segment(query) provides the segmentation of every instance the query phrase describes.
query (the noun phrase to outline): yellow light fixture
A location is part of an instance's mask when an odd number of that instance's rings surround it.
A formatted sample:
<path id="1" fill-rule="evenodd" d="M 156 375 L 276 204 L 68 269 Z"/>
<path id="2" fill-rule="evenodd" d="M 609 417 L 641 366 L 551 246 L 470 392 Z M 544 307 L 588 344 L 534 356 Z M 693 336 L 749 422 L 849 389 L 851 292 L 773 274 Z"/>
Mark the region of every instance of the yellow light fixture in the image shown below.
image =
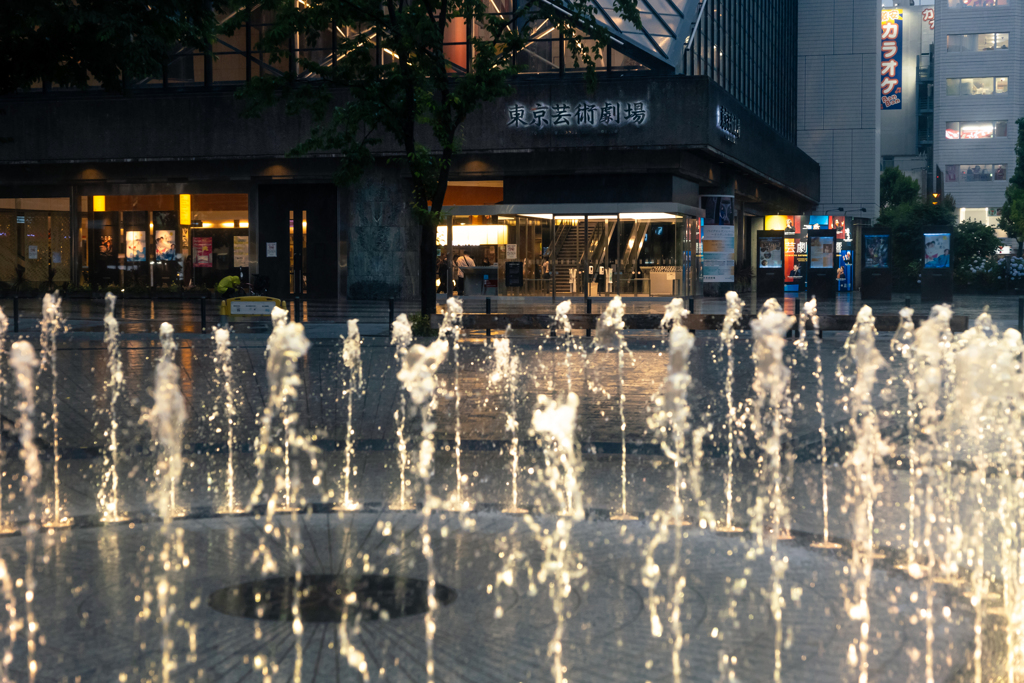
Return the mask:
<path id="1" fill-rule="evenodd" d="M 96 212 L 103 212 L 106 210 L 105 205 L 105 196 L 101 195 L 93 196 L 93 210 Z"/>
<path id="2" fill-rule="evenodd" d="M 453 246 L 506 245 L 507 241 L 508 226 L 503 224 L 495 224 L 493 225 L 456 225 L 452 227 Z M 437 240 L 443 246 L 447 246 L 447 233 L 448 227 L 440 224 L 437 228 Z"/>
<path id="3" fill-rule="evenodd" d="M 180 225 L 191 225 L 191 196 L 188 194 L 181 194 L 179 197 L 179 221 Z"/>
<path id="4" fill-rule="evenodd" d="M 641 212 L 637 213 L 623 213 L 618 216 L 624 220 L 674 220 L 680 217 L 679 216 L 672 214 L 657 212 Z"/>

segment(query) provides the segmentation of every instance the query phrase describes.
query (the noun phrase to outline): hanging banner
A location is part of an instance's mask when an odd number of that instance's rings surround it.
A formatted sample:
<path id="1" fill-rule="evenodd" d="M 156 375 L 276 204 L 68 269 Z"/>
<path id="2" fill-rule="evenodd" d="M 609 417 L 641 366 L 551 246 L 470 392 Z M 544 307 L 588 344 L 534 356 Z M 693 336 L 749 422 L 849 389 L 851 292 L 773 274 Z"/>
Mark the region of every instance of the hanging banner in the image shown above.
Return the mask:
<path id="1" fill-rule="evenodd" d="M 249 251 L 248 236 L 236 236 L 233 237 L 233 267 L 238 268 L 249 268 Z"/>
<path id="2" fill-rule="evenodd" d="M 702 274 L 704 283 L 731 283 L 735 281 L 735 231 L 734 220 L 735 200 L 734 196 L 725 196 L 705 195 L 700 198 L 701 206 L 705 212 L 704 226 L 702 232 Z"/>
<path id="3" fill-rule="evenodd" d="M 902 53 L 903 9 L 882 9 L 881 75 L 881 109 L 886 110 L 902 109 L 901 95 L 902 91 Z"/>
<path id="4" fill-rule="evenodd" d="M 194 237 L 193 242 L 195 255 L 194 262 L 194 267 L 212 267 L 212 237 Z"/>

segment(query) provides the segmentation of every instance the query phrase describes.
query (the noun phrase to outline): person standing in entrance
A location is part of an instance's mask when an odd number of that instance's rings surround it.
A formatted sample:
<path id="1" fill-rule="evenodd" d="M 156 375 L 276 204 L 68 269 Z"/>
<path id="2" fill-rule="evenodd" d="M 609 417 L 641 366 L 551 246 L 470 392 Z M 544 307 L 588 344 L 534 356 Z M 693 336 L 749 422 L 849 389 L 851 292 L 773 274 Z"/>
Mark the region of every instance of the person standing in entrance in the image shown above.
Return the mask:
<path id="1" fill-rule="evenodd" d="M 457 273 L 457 288 L 459 296 L 465 296 L 465 274 L 462 269 L 462 267 L 475 267 L 475 261 L 464 251 L 460 250 L 459 255 L 456 261 Z"/>

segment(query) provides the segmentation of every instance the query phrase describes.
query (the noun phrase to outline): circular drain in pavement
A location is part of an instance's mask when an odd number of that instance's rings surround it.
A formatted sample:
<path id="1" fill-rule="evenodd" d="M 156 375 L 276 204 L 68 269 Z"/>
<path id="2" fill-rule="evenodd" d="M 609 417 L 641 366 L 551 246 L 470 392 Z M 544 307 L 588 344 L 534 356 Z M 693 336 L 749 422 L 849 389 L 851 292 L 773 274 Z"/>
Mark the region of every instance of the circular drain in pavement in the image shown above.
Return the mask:
<path id="1" fill-rule="evenodd" d="M 313 574 L 302 577 L 299 614 L 304 622 L 341 622 L 347 606 L 347 619 L 352 622 L 359 612 L 363 620 L 387 619 L 424 614 L 427 610 L 427 582 L 419 579 L 370 574 L 355 576 Z M 208 602 L 213 609 L 228 615 L 275 621 L 292 621 L 292 606 L 296 596 L 296 583 L 294 577 L 271 577 L 264 579 L 222 589 L 212 594 Z M 440 584 L 435 584 L 435 594 L 438 605 L 447 605 L 455 599 L 455 591 Z M 346 597 L 355 593 L 355 599 L 346 606 Z"/>

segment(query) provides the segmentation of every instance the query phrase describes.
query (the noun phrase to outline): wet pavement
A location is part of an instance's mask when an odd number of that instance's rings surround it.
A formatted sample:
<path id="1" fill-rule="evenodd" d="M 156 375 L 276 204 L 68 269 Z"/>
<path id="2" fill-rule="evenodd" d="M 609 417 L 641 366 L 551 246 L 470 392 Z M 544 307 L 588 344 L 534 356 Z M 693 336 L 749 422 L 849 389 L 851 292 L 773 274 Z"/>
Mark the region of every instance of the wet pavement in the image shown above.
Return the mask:
<path id="1" fill-rule="evenodd" d="M 232 336 L 236 442 L 228 448 L 225 406 L 209 334 L 200 334 L 193 302 L 119 303 L 126 387 L 119 405 L 119 512 L 131 522 L 99 525 L 98 492 L 110 470 L 106 354 L 99 325 L 103 302 L 69 302 L 65 308 L 69 329 L 59 339 L 56 357 L 57 440 L 53 438 L 51 374 L 39 376 L 39 431 L 44 473 L 40 503 L 44 520 L 54 514 L 55 456 L 60 455 L 60 511 L 75 526 L 47 531 L 34 550 L 40 648 L 39 681 L 160 680 L 169 661 L 168 680 L 285 681 L 363 680 L 342 658 L 338 624 L 309 623 L 298 637 L 289 618 L 263 622 L 220 612 L 209 604 L 214 593 L 259 579 L 266 557 L 273 557 L 277 575 L 290 576 L 299 565 L 308 573 L 427 576 L 419 532 L 422 516 L 399 508 L 415 506 L 423 497 L 410 467 L 405 501 L 395 422 L 401 401 L 394 350 L 386 341 L 388 304 L 304 305 L 301 313 L 313 345 L 299 367 L 298 426 L 315 448 L 291 452 L 287 471 L 275 458 L 263 480 L 286 476 L 310 511 L 279 515 L 272 534 L 255 515 L 239 512 L 260 479 L 252 446 L 267 399 L 265 332 L 239 332 Z M 429 522 L 439 581 L 457 596 L 437 611 L 437 681 L 551 681 L 549 644 L 556 626 L 549 589 L 536 573 L 547 561 L 540 548 L 557 519 L 544 514 L 538 474 L 546 461 L 527 431 L 539 395 L 562 394 L 569 386 L 581 396 L 577 435 L 583 464 L 580 482 L 588 520 L 575 524 L 571 541 L 582 571 L 571 594 L 563 644 L 567 681 L 672 681 L 670 637 L 652 637 L 644 558 L 652 553 L 666 572 L 675 548 L 674 532 L 652 551 L 651 515 L 671 505 L 674 471 L 646 425 L 667 366 L 666 342 L 657 332 L 630 332 L 621 383 L 625 430 L 620 426 L 618 355 L 582 346 L 566 366 L 565 348 L 536 331 L 510 337 L 523 369 L 518 378 L 519 466 L 513 477 L 507 404 L 493 387 L 491 353 L 482 334 L 470 335 L 461 346 L 457 383 L 461 432 L 455 433 L 456 370 L 450 361 L 442 366 L 433 486 L 447 508 Z M 748 529 L 762 463 L 749 438 L 739 443 L 730 479 L 724 391 L 725 361 L 717 335 L 701 331 L 691 356 L 693 426 L 704 427 L 701 499 L 716 530 L 682 526 L 678 545 L 686 580 L 681 611 L 683 680 L 771 680 L 774 630 L 765 592 L 771 584 L 769 564 L 751 533 L 729 533 L 727 522 Z M 793 539 L 781 545 L 786 558 L 783 669 L 785 681 L 856 680 L 847 658 L 859 624 L 849 619 L 849 541 L 856 532 L 843 503 L 849 492 L 840 462 L 850 448 L 849 417 L 836 375 L 844 354 L 845 333 L 826 333 L 821 342 L 826 454 L 832 464 L 823 468 L 813 358 L 786 344 L 794 408 L 786 430 L 785 450 L 793 455 L 790 496 Z M 877 468 L 880 488 L 875 515 L 879 557 L 872 579 L 871 681 L 920 681 L 925 639 L 920 613 L 922 583 L 901 571 L 907 540 L 908 471 L 895 456 Z M 187 416 L 183 435 L 185 464 L 176 501 L 182 517 L 163 530 L 156 516 L 157 462 L 146 419 L 160 346 L 153 331 L 164 314 L 182 332 L 178 360 Z M 368 661 L 367 676 L 374 681 L 427 681 L 422 617 L 365 621 L 348 636 Z M 969 602 L 955 586 L 936 586 L 935 680 L 960 680 L 969 660 L 974 616 Z M 339 337 L 349 316 L 359 318 L 366 335 L 362 349 L 366 388 L 353 402 L 350 497 L 363 508 L 357 512 L 332 511 L 345 497 L 345 442 L 349 426 Z M 29 506 L 20 493 L 22 472 L 12 441 L 16 407 L 9 375 L 0 402 L 4 427 L 3 512 L 6 527 L 24 520 Z M 876 393 L 884 435 L 899 449 L 903 426 L 899 387 L 885 387 L 884 376 Z M 751 336 L 742 331 L 736 343 L 735 401 L 742 407 L 752 398 Z M 26 536 L 0 537 L 0 554 L 13 578 L 26 576 Z M 1016 299 L 965 301 L 956 310 L 973 317 L 988 304 L 997 323 L 1016 317 Z M 165 641 L 155 597 L 163 574 L 174 591 L 174 615 Z M 829 524 L 840 549 L 813 548 L 822 535 L 822 481 L 831 493 Z M 495 299 L 492 312 L 541 312 L 549 301 Z M 11 676 L 26 681 L 28 658 L 23 632 L 12 646 Z M 637 521 L 611 521 L 621 507 L 622 436 L 626 450 L 627 510 Z M 523 514 L 500 514 L 511 506 L 513 484 L 522 507 L 538 515 L 542 529 L 530 531 Z M 496 581 L 513 546 L 520 555 L 510 587 Z M 626 300 L 628 313 L 662 312 L 664 300 Z M 179 547 L 189 561 L 167 570 L 160 552 Z M 697 312 L 724 313 L 724 302 L 697 299 Z M 836 313 L 855 313 L 854 301 L 836 303 Z M 466 311 L 483 310 L 484 299 L 469 297 Z M 417 447 L 415 420 L 408 427 L 409 449 Z M 888 357 L 890 336 L 881 335 L 877 347 Z M 903 301 L 878 306 L 876 312 L 896 312 Z M 18 587 L 11 589 L 21 611 L 27 606 Z M 736 495 L 728 521 L 727 487 Z M 455 479 L 456 449 L 463 480 Z M 38 335 L 29 324 L 20 334 Z"/>

